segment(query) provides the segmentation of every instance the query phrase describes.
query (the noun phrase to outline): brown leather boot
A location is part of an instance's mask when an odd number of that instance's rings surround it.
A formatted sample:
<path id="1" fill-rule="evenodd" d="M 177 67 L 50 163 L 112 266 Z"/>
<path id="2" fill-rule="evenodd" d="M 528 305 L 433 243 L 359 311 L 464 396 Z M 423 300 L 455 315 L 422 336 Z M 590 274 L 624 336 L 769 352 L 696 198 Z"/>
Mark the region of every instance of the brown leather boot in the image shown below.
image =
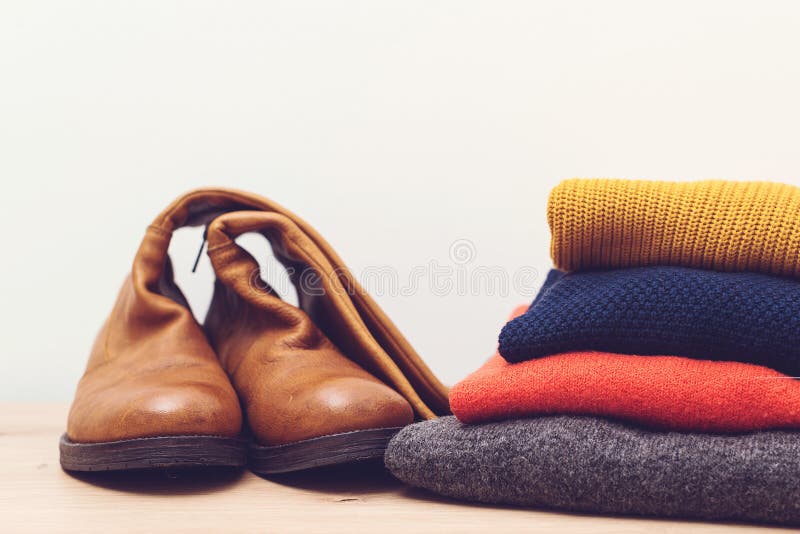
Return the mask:
<path id="1" fill-rule="evenodd" d="M 272 212 L 239 211 L 221 216 L 213 221 L 208 228 L 208 251 L 218 279 L 205 327 L 221 361 L 240 396 L 254 440 L 250 448 L 250 468 L 259 473 L 272 473 L 381 457 L 390 438 L 401 428 L 414 421 L 414 410 L 407 399 L 371 373 L 390 381 L 395 370 L 364 324 L 330 262 L 305 233 L 286 216 Z M 300 306 L 313 312 L 337 339 L 341 352 L 303 310 L 285 302 L 259 277 L 259 266 L 253 257 L 234 242 L 235 237 L 248 232 L 259 232 L 269 240 L 278 259 L 287 267 L 298 291 Z M 407 384 L 397 381 L 393 386 L 407 389 Z M 418 416 L 430 416 L 419 409 Z"/>
<path id="2" fill-rule="evenodd" d="M 148 228 L 113 310 L 97 337 L 85 373 L 80 381 L 68 418 L 67 430 L 60 442 L 61 464 L 65 470 L 90 471 L 175 466 L 243 466 L 246 461 L 246 442 L 240 438 L 242 415 L 237 396 L 199 324 L 195 320 L 184 297 L 174 282 L 167 250 L 173 230 L 186 221 L 180 218 L 173 220 L 162 215 Z"/>
<path id="3" fill-rule="evenodd" d="M 301 308 L 347 358 L 324 342 L 310 343 L 309 350 L 342 362 L 340 374 L 359 386 L 359 391 L 380 390 L 386 410 L 373 408 L 374 416 L 352 410 L 354 426 L 408 422 L 408 407 L 382 388 L 376 377 L 402 396 L 418 418 L 431 418 L 449 411 L 446 389 L 435 377 L 375 302 L 367 295 L 330 246 L 310 225 L 278 204 L 259 196 L 233 190 L 200 188 L 176 199 L 150 226 L 114 310 L 101 331 L 73 403 L 61 449 L 62 464 L 66 469 L 81 470 L 119 469 L 160 465 L 239 464 L 243 461 L 240 441 L 236 439 L 242 419 L 238 403 L 228 380 L 173 280 L 166 251 L 172 234 L 178 227 L 205 225 L 223 213 L 250 210 L 282 216 L 294 229 L 291 234 L 304 245 L 298 250 L 285 241 L 285 261 L 292 262 L 292 252 L 317 271 L 328 275 L 320 282 L 324 288 L 348 288 L 319 295 L 301 291 Z M 297 469 L 314 463 L 303 457 L 292 465 L 291 457 L 269 448 L 277 442 L 266 433 L 263 442 L 252 447 L 254 465 L 265 472 Z M 327 450 L 332 450 L 337 438 L 349 460 L 361 453 L 347 453 L 347 433 L 325 441 Z M 249 410 L 248 420 L 267 420 L 268 415 Z M 320 375 L 321 395 L 334 392 Z M 313 434 L 307 431 L 293 436 L 286 432 L 283 441 Z M 317 428 L 322 434 L 342 428 L 322 425 Z M 299 410 L 299 417 L 312 419 L 316 412 Z M 224 232 L 214 231 L 214 246 L 224 237 Z M 355 408 L 357 395 L 344 397 Z M 282 468 L 271 459 L 276 451 Z M 384 433 L 376 437 L 383 447 Z M 324 464 L 333 461 L 327 451 Z M 292 321 L 282 328 L 294 329 Z"/>

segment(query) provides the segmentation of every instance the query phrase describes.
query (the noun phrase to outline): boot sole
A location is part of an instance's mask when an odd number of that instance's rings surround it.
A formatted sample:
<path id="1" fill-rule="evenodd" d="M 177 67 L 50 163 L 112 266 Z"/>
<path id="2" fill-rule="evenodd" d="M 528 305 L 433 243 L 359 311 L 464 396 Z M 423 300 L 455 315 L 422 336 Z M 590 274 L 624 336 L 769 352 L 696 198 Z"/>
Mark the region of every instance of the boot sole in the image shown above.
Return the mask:
<path id="1" fill-rule="evenodd" d="M 389 441 L 402 427 L 362 430 L 324 436 L 277 446 L 263 446 L 252 442 L 249 447 L 249 468 L 254 472 L 260 474 L 272 474 L 292 472 L 320 467 L 378 459 L 382 459 Z"/>
<path id="2" fill-rule="evenodd" d="M 97 443 L 74 443 L 64 433 L 59 444 L 61 465 L 64 470 L 85 472 L 187 467 L 240 467 L 246 465 L 246 441 L 240 439 L 214 436 L 172 436 L 143 438 Z"/>

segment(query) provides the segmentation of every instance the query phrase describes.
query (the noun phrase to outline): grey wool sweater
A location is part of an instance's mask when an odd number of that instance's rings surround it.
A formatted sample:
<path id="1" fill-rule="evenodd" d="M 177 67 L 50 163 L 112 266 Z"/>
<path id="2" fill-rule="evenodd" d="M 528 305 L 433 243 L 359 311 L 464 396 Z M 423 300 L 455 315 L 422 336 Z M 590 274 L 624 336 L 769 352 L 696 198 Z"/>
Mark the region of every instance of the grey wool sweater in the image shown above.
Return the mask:
<path id="1" fill-rule="evenodd" d="M 407 426 L 391 440 L 384 461 L 389 470 L 403 482 L 452 498 L 489 503 L 538 507 L 581 512 L 800 524 L 800 432 L 773 431 L 734 435 L 691 434 L 647 431 L 600 418 L 581 416 L 549 416 L 477 425 L 463 425 L 451 416 Z"/>

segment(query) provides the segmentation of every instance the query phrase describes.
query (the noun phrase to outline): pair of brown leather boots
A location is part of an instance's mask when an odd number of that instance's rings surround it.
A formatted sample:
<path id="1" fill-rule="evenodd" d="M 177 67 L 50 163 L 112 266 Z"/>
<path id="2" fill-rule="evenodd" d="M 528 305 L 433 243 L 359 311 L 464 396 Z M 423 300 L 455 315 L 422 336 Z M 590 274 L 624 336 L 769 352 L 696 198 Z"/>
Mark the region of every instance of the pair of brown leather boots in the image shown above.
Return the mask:
<path id="1" fill-rule="evenodd" d="M 184 466 L 249 466 L 258 473 L 274 473 L 380 457 L 390 437 L 403 425 L 449 412 L 446 390 L 374 301 L 369 297 L 323 238 L 303 220 L 266 198 L 234 190 L 204 189 L 191 192 L 174 201 L 148 228 L 114 308 L 98 336 L 69 413 L 67 431 L 60 441 L 61 463 L 65 470 L 88 471 Z M 168 249 L 172 233 L 180 227 L 206 225 L 208 251 L 217 279 L 209 312 L 202 326 L 195 320 L 185 298 L 174 282 Z M 236 237 L 249 231 L 264 234 L 298 290 L 299 308 L 285 302 L 260 278 L 257 261 L 234 241 Z"/>

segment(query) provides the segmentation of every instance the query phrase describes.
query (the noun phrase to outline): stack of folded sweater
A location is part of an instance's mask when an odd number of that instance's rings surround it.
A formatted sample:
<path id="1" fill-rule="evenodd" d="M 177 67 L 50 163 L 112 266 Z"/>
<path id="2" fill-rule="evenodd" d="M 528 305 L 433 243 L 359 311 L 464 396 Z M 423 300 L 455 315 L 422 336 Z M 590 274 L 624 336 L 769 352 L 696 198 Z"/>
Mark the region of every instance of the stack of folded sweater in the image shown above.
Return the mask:
<path id="1" fill-rule="evenodd" d="M 800 257 L 800 189 L 788 185 L 715 181 L 688 183 L 580 179 L 563 182 L 551 192 L 548 209 L 554 267 L 531 306 L 518 309 L 500 334 L 499 353 L 451 390 L 450 401 L 454 416 L 406 427 L 390 444 L 385 461 L 392 472 L 407 483 L 460 499 L 591 512 L 800 524 L 800 379 Z"/>

